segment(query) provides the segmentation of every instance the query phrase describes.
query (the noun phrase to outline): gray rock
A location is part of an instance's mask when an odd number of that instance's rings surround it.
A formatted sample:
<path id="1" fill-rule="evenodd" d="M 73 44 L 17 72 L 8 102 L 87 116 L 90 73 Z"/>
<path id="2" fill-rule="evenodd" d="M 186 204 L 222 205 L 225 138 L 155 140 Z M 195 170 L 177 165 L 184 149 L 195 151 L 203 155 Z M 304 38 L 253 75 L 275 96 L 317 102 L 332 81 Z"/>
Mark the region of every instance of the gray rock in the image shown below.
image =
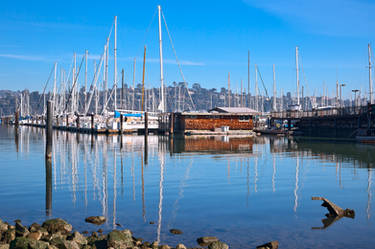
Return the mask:
<path id="1" fill-rule="evenodd" d="M 187 249 L 185 245 L 181 244 L 178 244 L 176 247 L 176 249 Z"/>
<path id="2" fill-rule="evenodd" d="M 229 247 L 226 243 L 219 241 L 216 241 L 212 242 L 212 243 L 208 245 L 208 249 L 229 249 Z"/>
<path id="3" fill-rule="evenodd" d="M 42 225 L 43 228 L 48 229 L 46 230 L 50 233 L 54 233 L 59 232 L 66 234 L 72 231 L 72 225 L 71 225 L 64 220 L 59 218 L 55 219 L 53 219 L 45 221 Z"/>
<path id="4" fill-rule="evenodd" d="M 170 233 L 174 234 L 179 235 L 183 233 L 181 230 L 177 229 L 170 229 Z"/>
<path id="5" fill-rule="evenodd" d="M 0 244 L 0 249 L 9 249 L 9 244 Z"/>
<path id="6" fill-rule="evenodd" d="M 158 241 L 155 241 L 151 243 L 153 244 L 149 245 L 153 248 L 158 248 L 159 244 Z"/>
<path id="7" fill-rule="evenodd" d="M 198 244 L 202 246 L 207 246 L 213 242 L 219 241 L 217 240 L 219 239 L 213 236 L 207 236 L 205 237 L 201 237 L 197 239 Z"/>
<path id="8" fill-rule="evenodd" d="M 107 243 L 107 247 L 112 247 L 118 249 L 125 249 L 129 247 L 133 247 L 134 246 L 131 233 L 129 230 L 120 231 L 118 230 L 114 230 L 108 234 Z"/>
<path id="9" fill-rule="evenodd" d="M 9 248 L 12 249 L 28 249 L 29 247 L 29 239 L 22 237 L 19 237 L 15 238 L 15 239 L 11 241 Z"/>
<path id="10" fill-rule="evenodd" d="M 5 231 L 8 230 L 8 224 L 4 222 L 0 219 L 0 233 Z"/>
<path id="11" fill-rule="evenodd" d="M 35 240 L 29 239 L 29 248 L 34 249 L 48 249 L 49 243 L 47 242 Z"/>
<path id="12" fill-rule="evenodd" d="M 21 237 L 26 237 L 29 233 L 28 229 L 19 222 L 16 222 L 15 228 L 16 232 L 16 236 Z"/>
<path id="13" fill-rule="evenodd" d="M 90 223 L 97 225 L 101 225 L 106 222 L 106 218 L 103 216 L 89 216 L 91 217 L 87 217 L 85 220 L 85 222 Z"/>
<path id="14" fill-rule="evenodd" d="M 86 245 L 88 243 L 86 237 L 79 233 L 80 232 L 75 231 L 69 239 L 76 242 L 79 245 Z"/>
<path id="15" fill-rule="evenodd" d="M 262 245 L 255 247 L 258 249 L 277 249 L 279 245 L 279 242 L 277 241 L 272 241 L 267 243 L 263 245 Z"/>
<path id="16" fill-rule="evenodd" d="M 3 237 L 3 242 L 8 243 L 9 243 L 15 239 L 16 237 L 16 233 L 15 229 L 10 229 L 6 231 L 5 232 L 3 235 L 4 239 Z"/>
<path id="17" fill-rule="evenodd" d="M 35 232 L 40 230 L 41 229 L 41 225 L 40 225 L 37 223 L 32 223 L 34 224 L 30 225 L 29 230 L 31 232 Z"/>
<path id="18" fill-rule="evenodd" d="M 54 238 L 54 239 L 50 241 L 50 245 L 51 244 L 55 246 L 59 249 L 80 249 L 79 245 L 74 241 L 66 240 L 62 238 Z"/>
<path id="19" fill-rule="evenodd" d="M 42 233 L 39 231 L 34 231 L 36 232 L 32 232 L 27 235 L 27 238 L 35 240 L 40 240 L 42 236 Z"/>

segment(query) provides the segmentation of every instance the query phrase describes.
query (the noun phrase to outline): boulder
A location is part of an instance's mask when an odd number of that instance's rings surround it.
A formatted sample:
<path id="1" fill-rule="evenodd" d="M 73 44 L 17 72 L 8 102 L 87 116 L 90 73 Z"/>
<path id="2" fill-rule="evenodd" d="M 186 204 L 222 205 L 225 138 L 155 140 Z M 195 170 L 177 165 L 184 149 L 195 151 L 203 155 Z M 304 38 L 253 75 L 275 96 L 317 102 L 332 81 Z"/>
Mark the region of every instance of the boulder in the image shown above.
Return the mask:
<path id="1" fill-rule="evenodd" d="M 35 240 L 29 239 L 29 248 L 34 249 L 48 249 L 49 243 L 47 242 Z"/>
<path id="2" fill-rule="evenodd" d="M 114 230 L 108 234 L 107 245 L 107 247 L 112 247 L 118 249 L 125 249 L 129 247 L 133 247 L 134 246 L 131 232 L 128 230 L 121 231 L 117 230 Z"/>
<path id="3" fill-rule="evenodd" d="M 60 233 L 66 234 L 72 231 L 72 225 L 71 225 L 64 220 L 59 218 L 55 219 L 53 219 L 45 221 L 42 225 L 43 228 L 48 229 L 46 230 L 50 233 L 62 232 Z"/>
<path id="4" fill-rule="evenodd" d="M 181 230 L 177 229 L 170 229 L 170 233 L 174 234 L 179 235 L 183 233 Z"/>
<path id="5" fill-rule="evenodd" d="M 272 241 L 267 243 L 256 247 L 258 249 L 277 249 L 279 245 L 279 242 L 277 241 Z"/>
<path id="6" fill-rule="evenodd" d="M 167 245 L 163 245 L 159 246 L 159 249 L 169 249 L 171 248 Z"/>
<path id="7" fill-rule="evenodd" d="M 8 243 L 9 243 L 15 239 L 16 237 L 16 233 L 15 229 L 10 229 L 6 231 L 5 232 L 3 235 L 3 242 Z"/>
<path id="8" fill-rule="evenodd" d="M 32 223 L 34 224 L 30 225 L 29 230 L 31 232 L 35 232 L 40 230 L 41 229 L 41 225 L 37 223 Z"/>
<path id="9" fill-rule="evenodd" d="M 80 247 L 75 241 L 67 240 L 66 240 L 62 238 L 54 238 L 54 239 L 50 241 L 50 245 L 51 244 L 55 246 L 59 249 L 80 249 Z"/>
<path id="10" fill-rule="evenodd" d="M 16 236 L 19 237 L 25 237 L 30 233 L 27 228 L 20 223 L 21 222 L 16 222 L 15 228 L 16 232 Z"/>
<path id="11" fill-rule="evenodd" d="M 8 230 L 8 224 L 4 222 L 0 219 L 0 233 L 5 231 Z"/>
<path id="12" fill-rule="evenodd" d="M 158 248 L 159 246 L 159 242 L 157 241 L 153 241 L 155 242 L 152 242 L 151 246 L 150 244 L 151 248 Z"/>
<path id="13" fill-rule="evenodd" d="M 187 249 L 185 245 L 181 244 L 178 244 L 176 247 L 176 249 Z"/>
<path id="14" fill-rule="evenodd" d="M 215 241 L 213 242 L 208 245 L 208 249 L 229 249 L 229 247 L 226 243 L 219 241 Z"/>
<path id="15" fill-rule="evenodd" d="M 77 244 L 83 246 L 81 245 L 86 245 L 88 243 L 86 237 L 79 233 L 80 232 L 75 231 L 68 239 L 76 242 Z"/>
<path id="16" fill-rule="evenodd" d="M 36 232 L 32 232 L 27 235 L 27 238 L 35 240 L 40 240 L 42 236 L 42 233 L 39 231 L 34 231 Z"/>
<path id="17" fill-rule="evenodd" d="M 9 249 L 9 244 L 0 244 L 0 249 Z"/>
<path id="18" fill-rule="evenodd" d="M 89 216 L 91 217 L 87 217 L 85 220 L 85 222 L 90 223 L 97 225 L 101 225 L 106 222 L 106 218 L 103 216 Z"/>
<path id="19" fill-rule="evenodd" d="M 197 239 L 198 244 L 202 246 L 207 246 L 213 242 L 219 241 L 217 240 L 219 239 L 213 236 L 207 236 L 205 237 L 201 237 Z"/>
<path id="20" fill-rule="evenodd" d="M 29 247 L 29 239 L 22 237 L 18 237 L 11 241 L 9 248 L 10 246 L 10 249 L 28 249 Z"/>

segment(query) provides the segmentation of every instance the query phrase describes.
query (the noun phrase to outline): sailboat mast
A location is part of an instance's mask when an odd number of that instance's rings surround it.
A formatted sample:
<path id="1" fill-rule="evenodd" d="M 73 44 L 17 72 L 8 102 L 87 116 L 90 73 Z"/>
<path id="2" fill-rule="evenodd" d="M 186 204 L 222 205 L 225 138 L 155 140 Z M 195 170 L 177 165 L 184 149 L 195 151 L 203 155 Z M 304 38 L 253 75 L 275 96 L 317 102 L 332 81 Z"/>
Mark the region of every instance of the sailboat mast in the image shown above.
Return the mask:
<path id="1" fill-rule="evenodd" d="M 300 105 L 300 100 L 299 85 L 300 85 L 299 78 L 299 66 L 298 59 L 299 49 L 297 45 L 296 48 L 296 76 L 297 92 L 297 105 Z"/>
<path id="2" fill-rule="evenodd" d="M 231 107 L 231 99 L 230 84 L 230 72 L 228 72 L 228 107 Z"/>
<path id="3" fill-rule="evenodd" d="M 132 110 L 134 110 L 134 106 L 135 92 L 135 78 L 136 62 L 136 57 L 134 57 L 133 68 L 133 89 L 132 104 Z"/>
<path id="4" fill-rule="evenodd" d="M 114 109 L 118 108 L 117 107 L 117 16 L 115 16 L 114 25 L 114 87 Z"/>
<path id="5" fill-rule="evenodd" d="M 373 90 L 372 75 L 372 68 L 371 51 L 371 46 L 372 45 L 368 44 L 368 51 L 369 67 L 369 100 L 370 104 L 374 104 L 373 94 Z"/>
<path id="6" fill-rule="evenodd" d="M 275 111 L 277 111 L 276 102 L 276 86 L 275 71 L 275 64 L 273 64 L 273 111 L 277 112 Z"/>
<path id="7" fill-rule="evenodd" d="M 145 71 L 146 55 L 146 46 L 144 46 L 144 50 L 143 65 L 142 83 L 142 103 L 141 110 L 143 111 L 145 110 L 144 105 L 144 96 L 145 90 L 144 85 L 145 75 Z"/>
<path id="8" fill-rule="evenodd" d="M 259 95 L 258 88 L 258 69 L 256 63 L 255 65 L 255 110 L 257 111 L 259 110 L 258 99 L 258 93 Z"/>
<path id="9" fill-rule="evenodd" d="M 248 100 L 247 98 L 248 104 L 249 109 L 250 107 L 250 52 L 248 49 L 248 93 L 247 91 Z"/>
<path id="10" fill-rule="evenodd" d="M 162 43 L 162 39 L 161 20 L 161 7 L 162 6 L 158 5 L 158 12 L 159 30 L 159 43 L 160 61 L 160 72 L 161 90 L 161 97 L 160 110 L 163 112 L 165 112 L 164 86 L 163 69 L 163 56 Z"/>
<path id="11" fill-rule="evenodd" d="M 84 110 L 86 110 L 87 104 L 87 79 L 88 63 L 88 50 L 85 50 L 85 79 L 84 96 Z"/>

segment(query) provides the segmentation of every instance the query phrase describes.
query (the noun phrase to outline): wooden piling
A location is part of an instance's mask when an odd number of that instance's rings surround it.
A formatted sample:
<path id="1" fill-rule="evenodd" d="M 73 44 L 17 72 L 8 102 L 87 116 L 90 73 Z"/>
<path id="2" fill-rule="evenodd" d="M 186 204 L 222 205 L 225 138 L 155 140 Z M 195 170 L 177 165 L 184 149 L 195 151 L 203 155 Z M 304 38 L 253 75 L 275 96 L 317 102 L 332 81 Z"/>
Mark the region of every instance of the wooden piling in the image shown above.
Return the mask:
<path id="1" fill-rule="evenodd" d="M 93 113 L 91 116 L 91 133 L 94 134 L 94 119 L 95 115 Z"/>
<path id="2" fill-rule="evenodd" d="M 68 115 L 66 115 L 66 128 L 68 128 L 69 124 L 68 118 L 69 119 Z"/>
<path id="3" fill-rule="evenodd" d="M 169 121 L 170 124 L 169 135 L 173 135 L 174 131 L 174 114 L 173 111 L 170 115 L 170 121 L 169 119 L 170 123 Z"/>
<path id="4" fill-rule="evenodd" d="M 144 115 L 144 128 L 145 136 L 148 136 L 148 112 L 145 112 Z"/>
<path id="5" fill-rule="evenodd" d="M 80 127 L 80 117 L 78 113 L 76 116 L 76 123 L 77 133 Z"/>
<path id="6" fill-rule="evenodd" d="M 121 135 L 123 131 L 123 116 L 120 112 L 120 121 L 119 134 Z"/>
<path id="7" fill-rule="evenodd" d="M 51 159 L 52 155 L 52 129 L 53 109 L 53 105 L 52 101 L 48 101 L 47 104 L 47 111 L 46 130 L 46 155 L 45 153 L 46 159 Z"/>
<path id="8" fill-rule="evenodd" d="M 19 113 L 18 109 L 15 113 L 15 127 L 18 128 L 19 126 Z"/>

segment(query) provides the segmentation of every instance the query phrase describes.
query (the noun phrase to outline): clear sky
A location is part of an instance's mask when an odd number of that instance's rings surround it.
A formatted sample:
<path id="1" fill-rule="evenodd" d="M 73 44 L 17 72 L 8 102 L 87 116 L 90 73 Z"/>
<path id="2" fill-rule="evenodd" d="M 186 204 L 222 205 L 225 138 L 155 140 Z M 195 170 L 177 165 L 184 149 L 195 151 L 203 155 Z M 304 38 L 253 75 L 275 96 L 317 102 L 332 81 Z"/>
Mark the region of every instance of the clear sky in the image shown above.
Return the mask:
<path id="1" fill-rule="evenodd" d="M 230 72 L 232 89 L 239 89 L 241 78 L 247 88 L 247 50 L 251 52 L 251 91 L 254 92 L 254 63 L 258 65 L 269 92 L 272 86 L 272 64 L 276 65 L 276 78 L 278 89 L 295 92 L 295 46 L 299 46 L 302 65 L 301 82 L 305 87 L 307 95 L 321 95 L 324 84 L 328 88 L 330 96 L 334 95 L 336 79 L 347 84 L 345 95 L 349 98 L 352 89 L 357 88 L 364 92 L 368 92 L 368 69 L 367 44 L 375 41 L 375 2 L 368 0 L 256 0 L 206 1 L 202 0 L 94 1 L 14 1 L 2 0 L 0 11 L 0 89 L 20 90 L 27 88 L 33 90 L 41 90 L 55 61 L 68 72 L 74 51 L 81 56 L 87 48 L 91 56 L 89 63 L 91 81 L 95 61 L 103 51 L 104 45 L 115 15 L 118 15 L 118 69 L 125 68 L 126 83 L 132 83 L 132 58 L 137 57 L 136 81 L 141 81 L 143 46 L 147 44 L 146 86 L 159 86 L 158 44 L 157 5 L 161 5 L 185 76 L 190 86 L 197 81 L 204 87 L 219 89 L 227 85 L 228 72 Z M 167 84 L 176 81 L 182 81 L 167 34 L 164 27 L 163 34 L 163 41 L 165 64 L 165 79 Z M 110 82 L 113 82 L 113 58 L 110 57 Z M 113 41 L 109 47 L 113 55 Z"/>

